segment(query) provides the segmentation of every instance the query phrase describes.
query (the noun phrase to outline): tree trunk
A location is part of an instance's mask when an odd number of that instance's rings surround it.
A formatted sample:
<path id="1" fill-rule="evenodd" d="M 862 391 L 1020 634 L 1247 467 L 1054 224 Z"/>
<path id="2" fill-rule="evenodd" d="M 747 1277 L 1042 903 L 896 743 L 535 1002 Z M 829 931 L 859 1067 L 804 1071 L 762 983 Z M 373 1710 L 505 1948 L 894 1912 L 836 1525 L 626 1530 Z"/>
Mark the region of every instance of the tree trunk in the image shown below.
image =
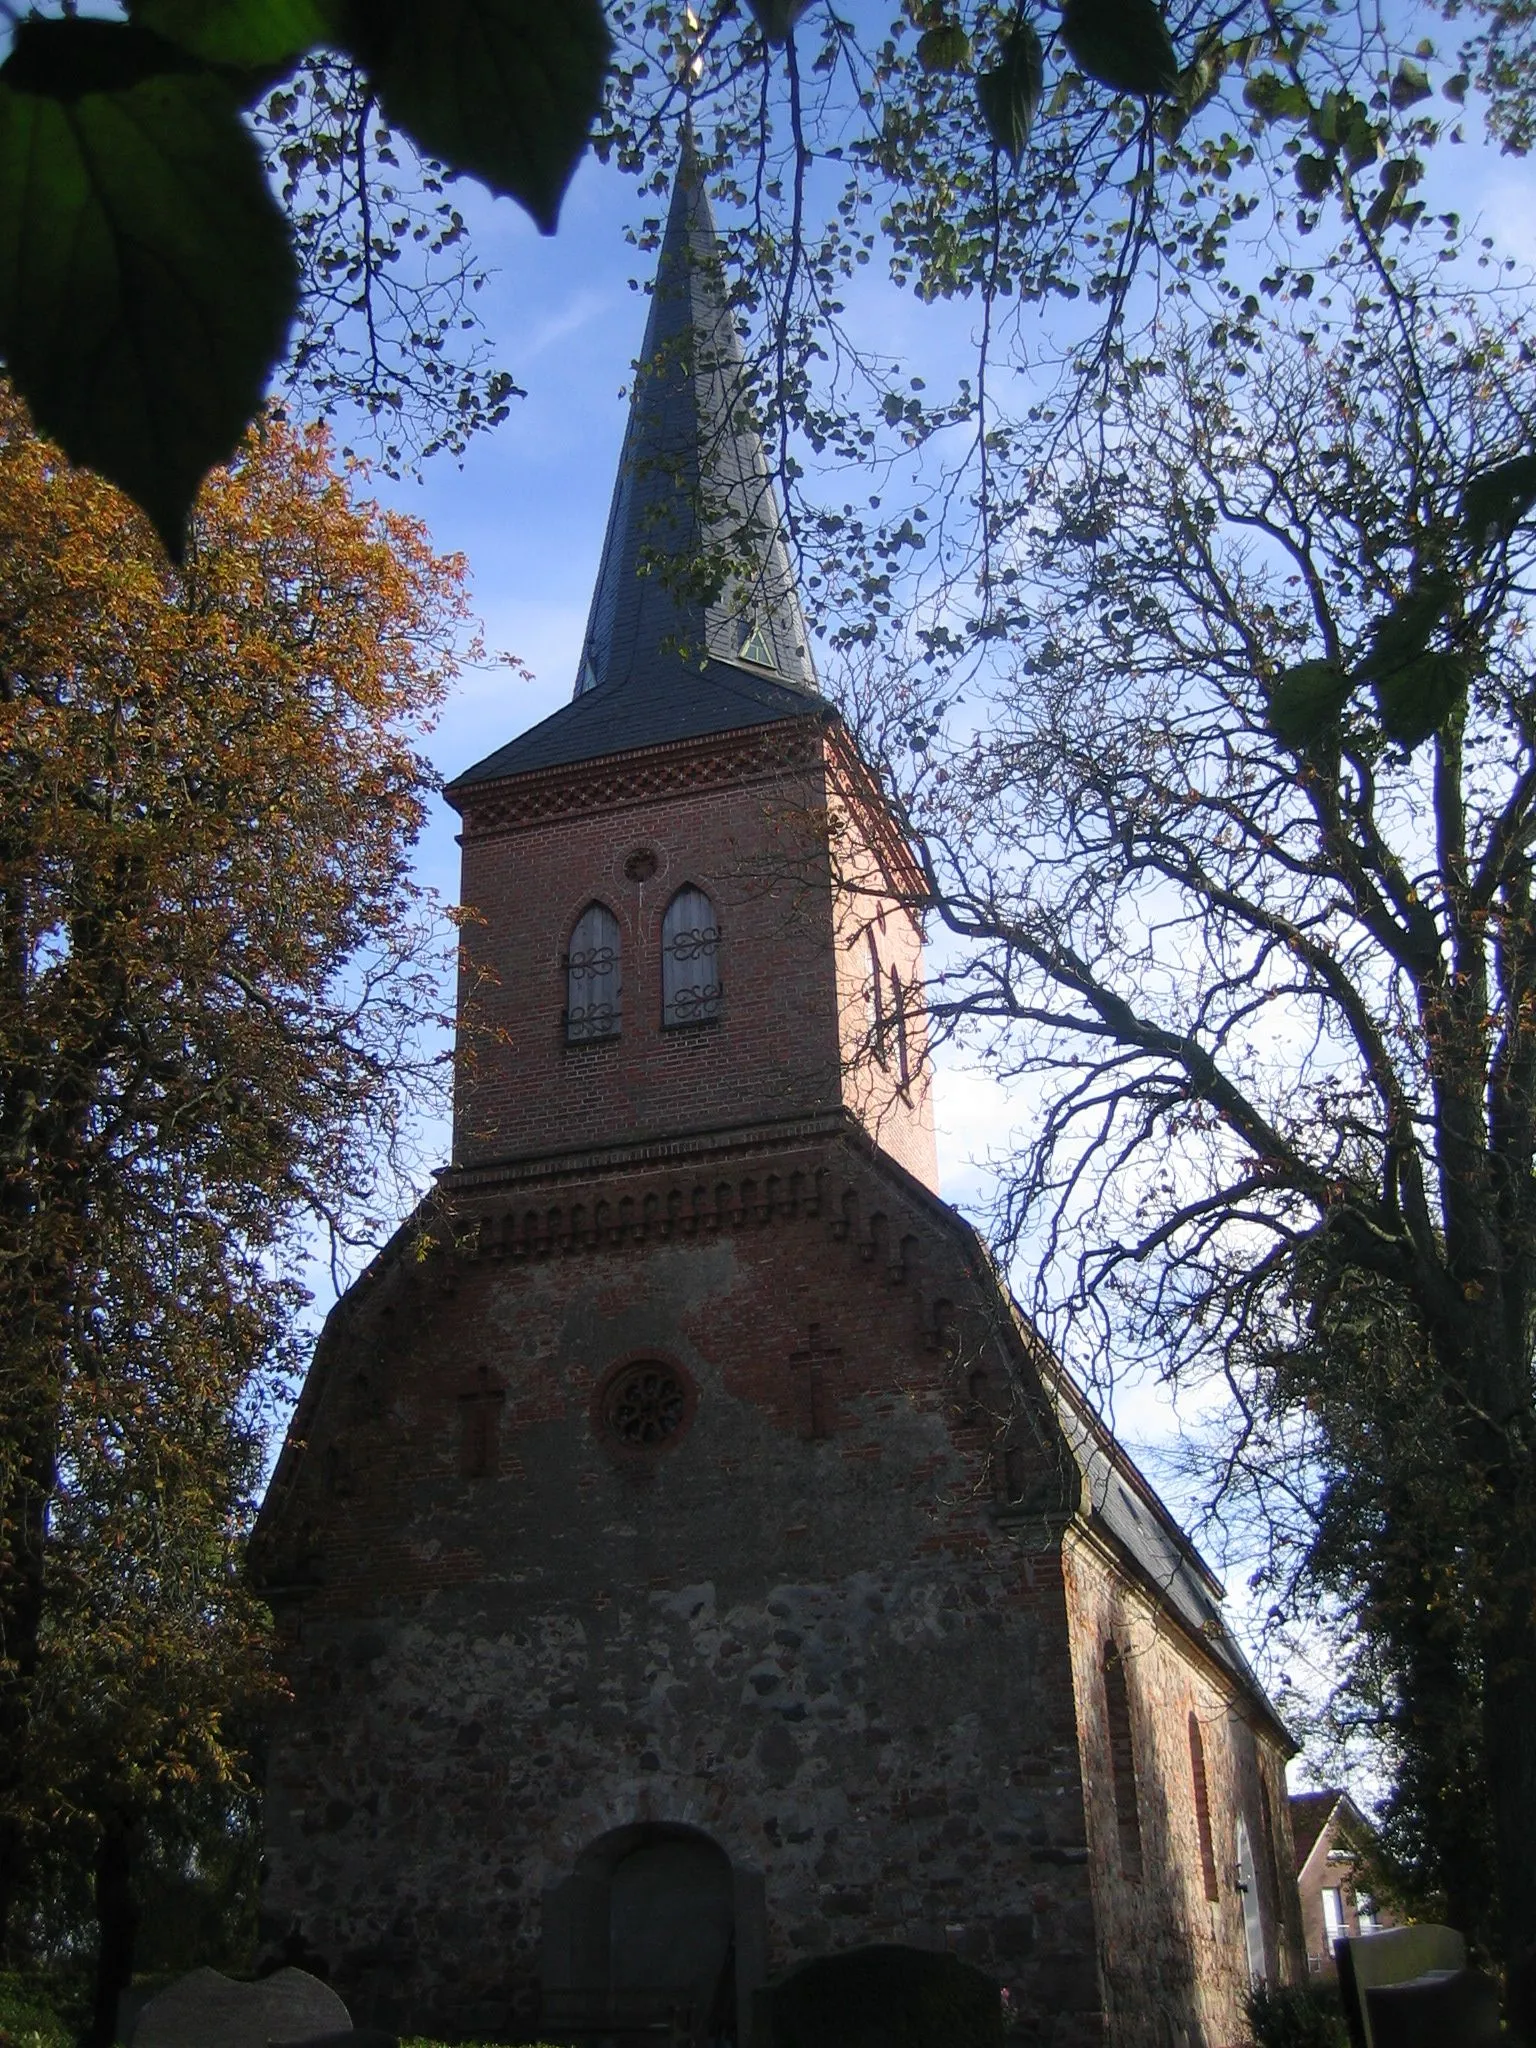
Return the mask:
<path id="1" fill-rule="evenodd" d="M 140 1914 L 131 1887 L 138 1819 L 122 1809 L 109 1809 L 103 1816 L 96 1857 L 95 1900 L 98 1925 L 98 1948 L 92 2018 L 85 2040 L 85 2048 L 111 2048 L 116 2038 L 120 1994 L 130 1986 Z"/>
<path id="2" fill-rule="evenodd" d="M 1484 1745 L 1492 1807 L 1499 1895 L 1502 1957 L 1508 1973 L 1512 2022 L 1518 2017 L 1528 2048 L 1536 2048 L 1536 1563 L 1531 1560 L 1536 1547 L 1528 1530 L 1508 1532 L 1503 1557 L 1505 1572 L 1483 1647 L 1483 1713 Z M 1523 1522 L 1532 1510 L 1524 1503 Z"/>
<path id="3" fill-rule="evenodd" d="M 56 1482 L 57 1408 L 50 1401 L 45 1421 L 35 1415 L 0 1414 L 0 1458 L 11 1465 L 11 1483 L 0 1491 L 0 1961 L 8 1960 L 10 1931 L 23 1859 L 26 1831 L 23 1818 L 29 1718 L 28 1698 L 37 1667 L 45 1582 L 44 1570 L 48 1505 Z"/>

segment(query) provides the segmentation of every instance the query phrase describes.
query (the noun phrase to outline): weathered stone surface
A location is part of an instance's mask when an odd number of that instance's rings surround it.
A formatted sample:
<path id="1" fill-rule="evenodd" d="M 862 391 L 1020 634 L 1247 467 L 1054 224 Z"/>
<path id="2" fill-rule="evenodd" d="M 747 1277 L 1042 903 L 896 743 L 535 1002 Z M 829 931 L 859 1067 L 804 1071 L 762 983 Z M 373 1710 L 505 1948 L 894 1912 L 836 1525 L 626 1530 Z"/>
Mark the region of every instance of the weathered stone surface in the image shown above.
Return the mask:
<path id="1" fill-rule="evenodd" d="M 255 1982 L 237 1982 L 210 1968 L 197 1969 L 163 1990 L 143 2008 L 133 2035 L 133 2048 L 269 2048 L 269 2044 L 304 2043 L 320 2036 L 354 2038 L 346 2005 L 330 1987 L 305 1971 L 287 1967 Z"/>
<path id="2" fill-rule="evenodd" d="M 1228 1675 L 1171 1627 L 1154 1589 L 1131 1580 L 1101 1541 L 1074 1530 L 1064 1546 L 1086 1797 L 1085 1807 L 1102 1992 L 1115 2048 L 1166 2048 L 1168 2014 L 1182 2011 L 1200 2026 L 1197 2038 L 1216 2043 L 1241 2041 L 1247 2030 L 1243 2003 L 1249 1984 L 1235 1834 L 1237 1815 L 1247 1815 L 1255 1847 L 1268 1976 L 1281 1980 L 1295 1969 L 1300 1952 L 1300 1907 L 1291 1869 L 1283 1752 Z M 1141 1869 L 1129 1873 L 1120 1825 L 1102 1666 L 1104 1644 L 1115 1642 L 1128 1681 Z M 1201 1729 L 1216 1876 L 1216 1898 L 1205 1893 L 1188 1727 L 1193 1715 Z M 1054 1962 L 1052 1987 L 1064 2002 L 1088 1995 L 1082 1974 Z"/>

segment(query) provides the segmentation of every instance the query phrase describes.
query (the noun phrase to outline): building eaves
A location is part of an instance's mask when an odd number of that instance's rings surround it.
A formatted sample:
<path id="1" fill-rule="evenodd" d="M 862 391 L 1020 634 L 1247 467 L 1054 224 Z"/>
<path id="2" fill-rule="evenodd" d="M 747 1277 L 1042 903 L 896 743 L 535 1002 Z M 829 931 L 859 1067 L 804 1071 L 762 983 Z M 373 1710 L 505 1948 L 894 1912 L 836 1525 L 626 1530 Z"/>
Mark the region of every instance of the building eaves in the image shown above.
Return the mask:
<path id="1" fill-rule="evenodd" d="M 825 700 L 748 667 L 712 658 L 698 666 L 659 659 L 648 676 L 586 692 L 455 777 L 444 792 L 450 802 L 474 786 L 537 771 L 569 766 L 617 754 L 807 717 L 831 720 L 835 715 Z"/>

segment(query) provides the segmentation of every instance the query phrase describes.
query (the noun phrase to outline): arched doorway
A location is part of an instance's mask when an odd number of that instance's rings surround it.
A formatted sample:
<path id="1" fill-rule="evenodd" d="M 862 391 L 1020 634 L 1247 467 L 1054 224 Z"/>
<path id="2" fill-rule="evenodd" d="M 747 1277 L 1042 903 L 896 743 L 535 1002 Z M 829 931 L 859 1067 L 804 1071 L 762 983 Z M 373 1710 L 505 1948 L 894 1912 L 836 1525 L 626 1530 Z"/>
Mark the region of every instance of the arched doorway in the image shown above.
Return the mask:
<path id="1" fill-rule="evenodd" d="M 742 1881 L 717 1843 L 699 1830 L 676 1825 L 639 1824 L 604 1835 L 582 1852 L 572 1876 L 546 1893 L 543 1962 L 545 2032 L 611 2042 L 618 2048 L 639 2048 L 639 2044 L 676 2044 L 676 2048 L 728 2048 L 737 2041 L 741 1984 L 738 1963 L 738 1898 Z"/>

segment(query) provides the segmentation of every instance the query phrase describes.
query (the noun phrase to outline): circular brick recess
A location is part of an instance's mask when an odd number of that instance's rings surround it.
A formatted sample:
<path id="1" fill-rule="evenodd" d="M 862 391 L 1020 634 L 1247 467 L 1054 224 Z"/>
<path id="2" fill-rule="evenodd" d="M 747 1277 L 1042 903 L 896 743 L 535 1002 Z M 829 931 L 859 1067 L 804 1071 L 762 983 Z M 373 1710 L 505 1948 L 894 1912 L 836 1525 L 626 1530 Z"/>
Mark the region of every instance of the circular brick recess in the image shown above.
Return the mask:
<path id="1" fill-rule="evenodd" d="M 690 1376 L 678 1365 L 656 1357 L 623 1361 L 604 1377 L 594 1403 L 594 1420 L 611 1446 L 627 1453 L 654 1453 L 673 1447 L 691 1424 L 698 1392 Z"/>

